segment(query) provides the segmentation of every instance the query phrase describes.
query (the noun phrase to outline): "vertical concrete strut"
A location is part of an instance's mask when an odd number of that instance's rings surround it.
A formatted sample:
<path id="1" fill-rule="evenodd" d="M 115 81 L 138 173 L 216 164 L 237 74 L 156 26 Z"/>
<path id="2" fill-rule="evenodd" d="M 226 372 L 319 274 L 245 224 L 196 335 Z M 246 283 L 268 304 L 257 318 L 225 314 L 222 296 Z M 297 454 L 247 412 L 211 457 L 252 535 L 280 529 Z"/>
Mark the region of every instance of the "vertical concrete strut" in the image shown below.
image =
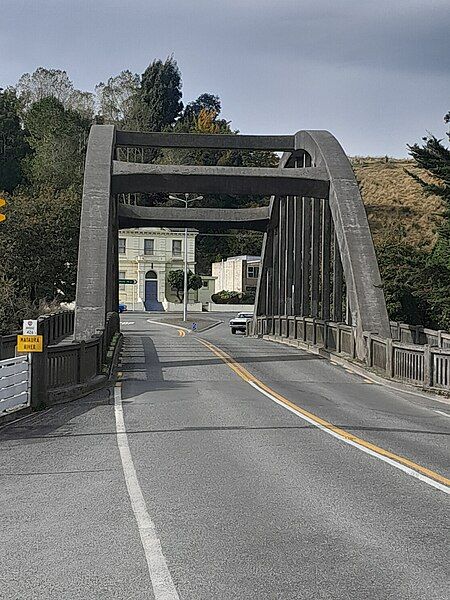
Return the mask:
<path id="1" fill-rule="evenodd" d="M 310 277 L 311 255 L 311 198 L 304 198 L 302 200 L 302 273 L 302 316 L 309 317 L 311 309 L 310 300 Z"/>
<path id="2" fill-rule="evenodd" d="M 321 285 L 322 289 L 322 303 L 321 318 L 324 320 L 330 320 L 330 276 L 331 254 L 331 215 L 328 200 L 323 200 L 322 205 L 322 281 Z"/>
<path id="3" fill-rule="evenodd" d="M 285 285 L 286 279 L 286 232 L 287 228 L 286 223 L 286 217 L 287 213 L 286 208 L 286 198 L 279 198 L 280 207 L 279 222 L 279 288 L 278 292 L 280 297 L 280 314 L 285 315 L 286 313 L 286 289 Z"/>
<path id="4" fill-rule="evenodd" d="M 320 199 L 312 198 L 312 238 L 311 242 L 312 246 L 311 255 L 311 317 L 319 317 L 319 279 L 321 270 L 319 261 L 320 255 Z"/>
<path id="5" fill-rule="evenodd" d="M 302 275 L 303 271 L 302 267 L 303 221 L 302 197 L 294 197 L 295 206 L 294 255 L 294 315 L 300 316 L 302 309 Z"/>
<path id="6" fill-rule="evenodd" d="M 294 198 L 288 195 L 287 200 L 287 216 L 286 239 L 286 311 L 288 315 L 294 314 L 293 309 L 293 289 L 294 267 L 294 220 L 295 216 L 294 207 Z"/>

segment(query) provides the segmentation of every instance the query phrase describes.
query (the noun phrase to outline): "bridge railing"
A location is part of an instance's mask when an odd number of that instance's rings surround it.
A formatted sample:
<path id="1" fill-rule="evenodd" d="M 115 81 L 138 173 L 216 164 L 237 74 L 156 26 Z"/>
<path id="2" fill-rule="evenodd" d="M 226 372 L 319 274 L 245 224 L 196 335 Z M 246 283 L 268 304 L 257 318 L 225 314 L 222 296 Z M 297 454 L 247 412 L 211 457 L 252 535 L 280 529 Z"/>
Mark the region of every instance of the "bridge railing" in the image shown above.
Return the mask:
<path id="1" fill-rule="evenodd" d="M 48 344 L 51 345 L 58 343 L 65 338 L 73 334 L 74 322 L 74 311 L 63 310 L 58 312 L 42 316 L 38 318 L 38 323 L 44 323 L 45 335 Z M 0 336 L 0 360 L 15 357 L 15 350 L 17 342 L 17 335 L 22 332 L 18 331 L 12 334 Z"/>
<path id="2" fill-rule="evenodd" d="M 95 335 L 88 341 L 59 340 L 59 333 L 66 323 L 63 318 L 60 323 L 53 319 L 53 315 L 44 316 L 38 322 L 38 332 L 44 336 L 44 353 L 33 355 L 32 372 L 32 406 L 38 406 L 53 403 L 59 399 L 68 399 L 100 386 L 104 384 L 109 376 L 108 364 L 111 358 L 110 351 L 114 335 L 119 332 L 119 318 L 117 313 L 113 312 L 107 315 L 105 327 L 97 331 Z M 67 321 L 67 328 L 71 322 L 73 332 L 73 317 Z"/>
<path id="3" fill-rule="evenodd" d="M 365 348 L 364 366 L 382 376 L 426 389 L 450 391 L 450 343 L 450 334 L 403 324 L 391 323 L 391 329 L 399 333 L 398 339 L 386 339 L 364 331 L 363 336 Z M 356 361 L 356 328 L 342 323 L 329 322 L 313 318 L 289 316 L 277 316 L 269 317 L 261 316 L 248 323 L 248 335 L 266 336 L 277 341 L 287 340 L 321 348 L 328 352 Z M 419 340 L 427 340 L 425 344 L 402 341 L 410 337 Z"/>

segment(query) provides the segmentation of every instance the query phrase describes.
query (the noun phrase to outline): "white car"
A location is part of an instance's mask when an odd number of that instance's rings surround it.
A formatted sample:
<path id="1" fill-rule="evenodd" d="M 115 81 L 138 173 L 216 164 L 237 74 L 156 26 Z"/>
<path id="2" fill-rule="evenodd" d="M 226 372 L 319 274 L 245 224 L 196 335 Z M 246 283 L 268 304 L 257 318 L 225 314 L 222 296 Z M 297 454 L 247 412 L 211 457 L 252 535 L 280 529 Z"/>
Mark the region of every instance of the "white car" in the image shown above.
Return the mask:
<path id="1" fill-rule="evenodd" d="M 234 334 L 238 331 L 246 332 L 247 322 L 253 318 L 253 313 L 246 313 L 242 312 L 237 314 L 237 316 L 230 320 L 229 325 L 230 325 L 231 333 Z"/>

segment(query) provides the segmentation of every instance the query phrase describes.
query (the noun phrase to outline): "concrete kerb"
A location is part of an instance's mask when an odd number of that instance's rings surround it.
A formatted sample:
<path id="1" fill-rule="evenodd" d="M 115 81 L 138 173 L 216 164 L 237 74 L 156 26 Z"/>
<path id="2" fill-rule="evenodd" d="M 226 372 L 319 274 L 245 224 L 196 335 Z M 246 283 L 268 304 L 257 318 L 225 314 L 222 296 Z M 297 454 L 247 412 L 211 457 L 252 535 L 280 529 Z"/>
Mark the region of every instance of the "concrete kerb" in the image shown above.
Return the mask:
<path id="1" fill-rule="evenodd" d="M 292 340 L 284 337 L 263 335 L 261 339 L 276 343 L 281 343 L 295 348 L 299 348 L 328 360 L 333 364 L 344 367 L 352 372 L 365 378 L 373 382 L 393 390 L 418 396 L 430 400 L 434 400 L 446 405 L 450 405 L 450 397 L 438 394 L 401 382 L 384 378 L 370 371 L 347 358 L 329 351 L 322 347 L 314 346 L 298 340 Z"/>

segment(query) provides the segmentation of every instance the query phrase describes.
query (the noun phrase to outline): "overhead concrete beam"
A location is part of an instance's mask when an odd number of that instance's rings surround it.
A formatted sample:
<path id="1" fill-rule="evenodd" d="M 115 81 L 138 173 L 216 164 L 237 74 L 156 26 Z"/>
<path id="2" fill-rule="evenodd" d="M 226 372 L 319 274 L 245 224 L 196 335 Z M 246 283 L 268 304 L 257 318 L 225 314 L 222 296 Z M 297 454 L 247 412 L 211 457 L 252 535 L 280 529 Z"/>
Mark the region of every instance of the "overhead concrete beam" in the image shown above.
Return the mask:
<path id="1" fill-rule="evenodd" d="M 194 228 L 200 231 L 211 229 L 244 229 L 260 231 L 265 231 L 269 222 L 269 207 L 242 209 L 196 208 L 151 207 L 134 206 L 119 204 L 119 229 L 143 227 L 183 227 Z"/>
<path id="2" fill-rule="evenodd" d="M 318 168 L 290 169 L 258 168 L 204 166 L 160 165 L 114 161 L 113 166 L 112 187 L 113 193 L 152 193 L 156 192 L 171 193 L 198 193 L 202 194 L 218 193 L 234 195 L 289 195 L 310 196 L 318 198 L 327 198 L 329 189 L 329 181 L 326 169 Z"/>
<path id="3" fill-rule="evenodd" d="M 257 135 L 203 134 L 181 133 L 177 134 L 160 132 L 139 132 L 117 131 L 116 138 L 116 146 L 133 147 L 168 148 L 186 148 L 246 150 L 285 151 L 294 151 L 294 136 L 290 135 L 267 136 Z"/>

